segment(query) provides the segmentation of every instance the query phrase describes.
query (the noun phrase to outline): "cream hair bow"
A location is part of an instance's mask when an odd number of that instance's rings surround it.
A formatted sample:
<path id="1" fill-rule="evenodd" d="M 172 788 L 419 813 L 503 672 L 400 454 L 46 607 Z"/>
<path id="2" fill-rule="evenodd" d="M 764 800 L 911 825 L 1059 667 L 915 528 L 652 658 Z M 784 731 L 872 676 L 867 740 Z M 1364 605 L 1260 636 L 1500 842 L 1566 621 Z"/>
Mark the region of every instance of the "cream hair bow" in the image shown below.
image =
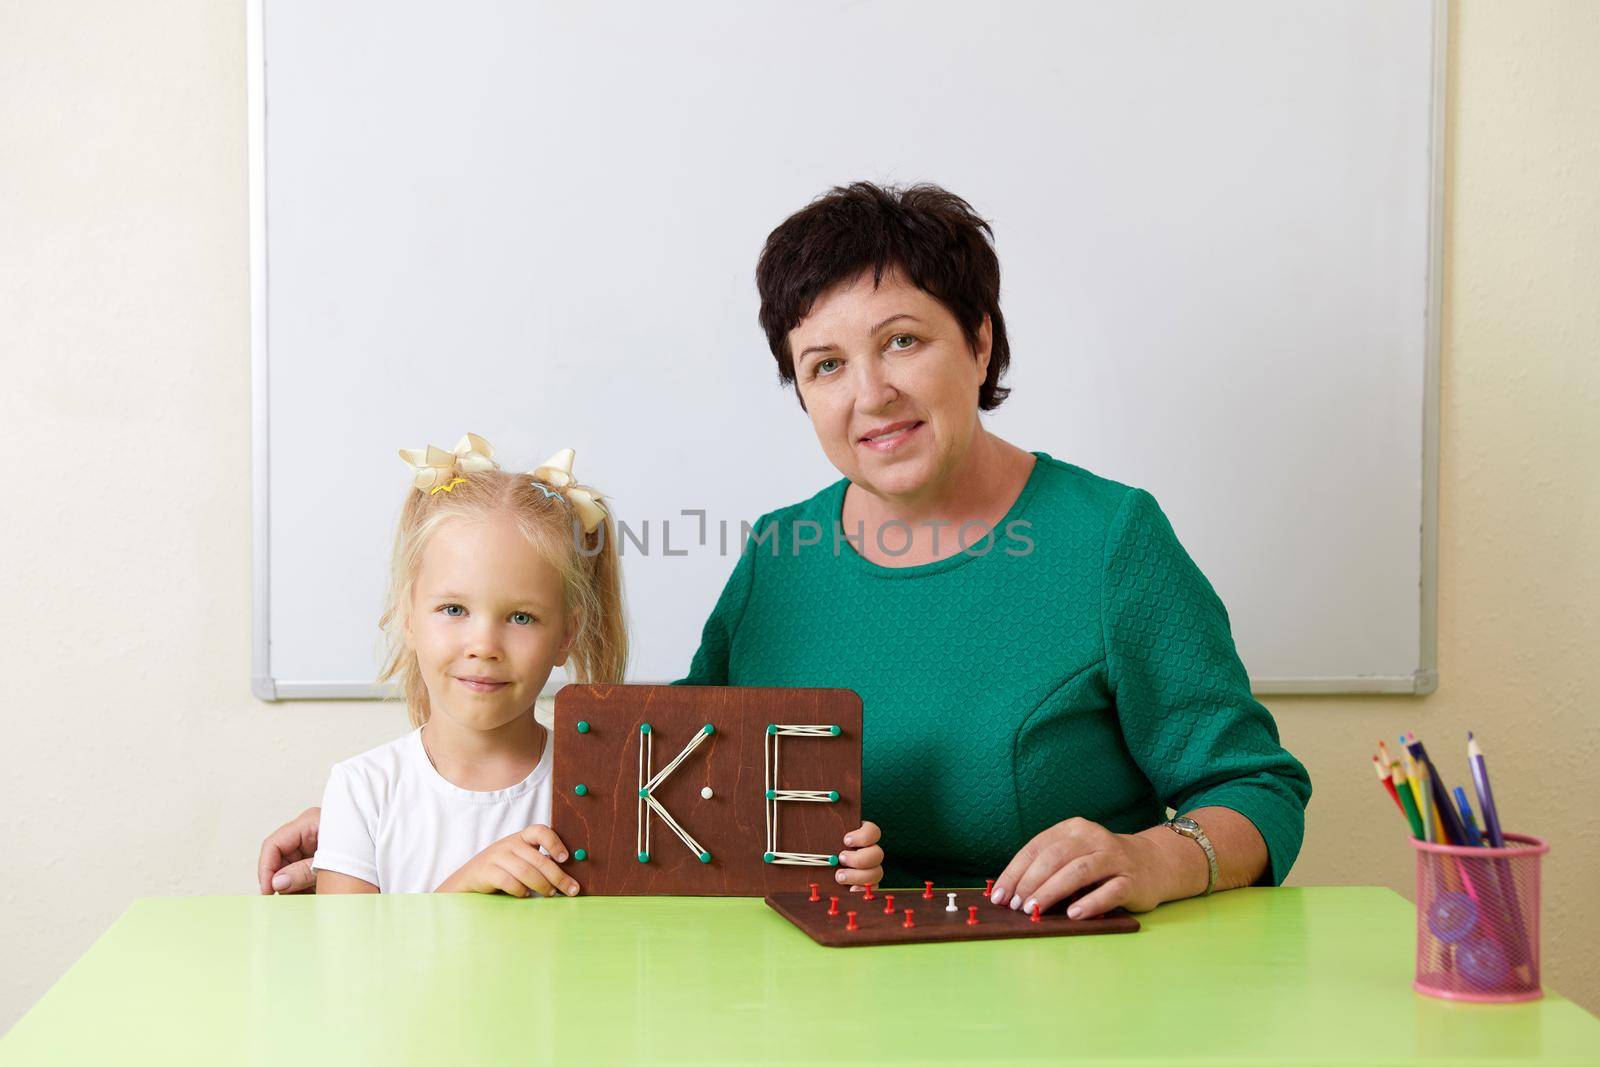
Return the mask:
<path id="1" fill-rule="evenodd" d="M 541 482 L 559 489 L 583 524 L 585 533 L 592 533 L 602 524 L 607 512 L 597 493 L 591 489 L 578 485 L 572 473 L 575 450 L 568 448 L 562 450 L 530 473 L 536 487 Z"/>
<path id="2" fill-rule="evenodd" d="M 398 454 L 414 471 L 413 485 L 420 491 L 431 493 L 451 490 L 462 480 L 458 475 L 497 469 L 498 465 L 492 460 L 493 450 L 487 440 L 469 432 L 458 442 L 453 451 L 448 452 L 431 445 L 423 449 L 401 449 Z"/>

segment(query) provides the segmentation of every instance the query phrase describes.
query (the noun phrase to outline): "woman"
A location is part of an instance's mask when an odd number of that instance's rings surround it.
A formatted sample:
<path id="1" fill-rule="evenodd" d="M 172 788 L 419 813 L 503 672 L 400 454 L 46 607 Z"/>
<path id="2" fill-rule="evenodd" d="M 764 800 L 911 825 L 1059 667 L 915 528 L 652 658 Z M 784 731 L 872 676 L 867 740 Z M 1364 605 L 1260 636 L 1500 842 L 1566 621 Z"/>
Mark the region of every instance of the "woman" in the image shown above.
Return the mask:
<path id="1" fill-rule="evenodd" d="M 1029 910 L 1073 898 L 1068 914 L 1083 917 L 1251 884 L 1282 882 L 1300 848 L 1310 784 L 1303 766 L 1281 747 L 1271 715 L 1251 697 L 1223 606 L 1150 495 L 1007 442 L 985 430 L 979 413 L 1001 405 L 1009 356 L 990 227 L 962 199 L 931 185 L 898 190 L 861 183 L 834 190 L 792 216 L 770 234 L 757 267 L 760 315 L 782 381 L 793 385 L 823 450 L 843 478 L 808 500 L 763 517 L 707 623 L 686 684 L 848 686 L 864 699 L 863 798 L 889 847 L 885 884 L 970 884 L 993 876 L 996 901 Z M 315 830 L 309 811 L 262 845 L 262 888 Z"/>

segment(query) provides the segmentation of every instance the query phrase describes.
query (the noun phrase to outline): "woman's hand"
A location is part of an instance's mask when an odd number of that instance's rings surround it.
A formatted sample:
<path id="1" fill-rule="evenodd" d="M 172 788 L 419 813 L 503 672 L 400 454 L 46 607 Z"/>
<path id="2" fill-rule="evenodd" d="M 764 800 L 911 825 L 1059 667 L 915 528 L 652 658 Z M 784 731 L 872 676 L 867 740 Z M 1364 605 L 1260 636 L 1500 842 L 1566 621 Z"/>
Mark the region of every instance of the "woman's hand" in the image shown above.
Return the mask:
<path id="1" fill-rule="evenodd" d="M 569 858 L 566 847 L 550 827 L 538 824 L 494 842 L 466 863 L 437 888 L 436 892 L 502 893 L 523 898 L 533 892 L 548 898 L 559 891 L 569 896 L 579 892 L 579 884 L 558 866 Z M 539 852 L 541 844 L 549 855 Z"/>
<path id="2" fill-rule="evenodd" d="M 1139 835 L 1119 835 L 1088 819 L 1073 818 L 1049 827 L 1027 843 L 995 881 L 992 902 L 1030 913 L 1036 903 L 1042 911 L 1088 887 L 1096 887 L 1069 906 L 1067 914 L 1073 919 L 1095 917 L 1120 906 L 1135 912 L 1148 911 L 1163 901 L 1190 894 L 1177 888 L 1192 871 L 1173 871 L 1172 852 L 1161 848 L 1162 841 L 1146 831 Z M 1205 885 L 1204 856 L 1198 847 L 1160 827 L 1155 829 L 1192 849 L 1202 868 L 1199 892 Z"/>
<path id="3" fill-rule="evenodd" d="M 316 876 L 311 864 L 316 850 L 320 823 L 320 807 L 311 807 L 270 834 L 263 842 L 258 857 L 258 885 L 261 895 L 304 893 L 315 890 Z"/>
<path id="4" fill-rule="evenodd" d="M 835 874 L 837 883 L 850 885 L 850 892 L 859 892 L 864 886 L 880 884 L 884 871 L 883 866 L 884 852 L 877 844 L 881 836 L 881 831 L 875 823 L 868 821 L 846 835 L 843 840 L 848 849 L 840 851 L 840 867 Z"/>

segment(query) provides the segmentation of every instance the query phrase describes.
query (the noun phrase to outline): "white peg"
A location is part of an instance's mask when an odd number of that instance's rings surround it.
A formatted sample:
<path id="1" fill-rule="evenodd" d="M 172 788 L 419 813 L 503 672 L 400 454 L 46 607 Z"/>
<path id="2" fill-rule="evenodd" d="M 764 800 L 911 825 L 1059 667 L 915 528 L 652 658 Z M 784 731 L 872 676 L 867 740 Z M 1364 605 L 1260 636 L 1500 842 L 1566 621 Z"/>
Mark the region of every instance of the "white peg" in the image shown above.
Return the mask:
<path id="1" fill-rule="evenodd" d="M 709 786 L 704 786 L 701 791 L 701 795 L 703 799 L 711 799 L 713 796 L 713 789 Z"/>
<path id="2" fill-rule="evenodd" d="M 955 902 L 957 894 L 955 893 L 947 893 L 948 903 L 946 910 L 948 912 L 956 912 L 959 910 Z"/>

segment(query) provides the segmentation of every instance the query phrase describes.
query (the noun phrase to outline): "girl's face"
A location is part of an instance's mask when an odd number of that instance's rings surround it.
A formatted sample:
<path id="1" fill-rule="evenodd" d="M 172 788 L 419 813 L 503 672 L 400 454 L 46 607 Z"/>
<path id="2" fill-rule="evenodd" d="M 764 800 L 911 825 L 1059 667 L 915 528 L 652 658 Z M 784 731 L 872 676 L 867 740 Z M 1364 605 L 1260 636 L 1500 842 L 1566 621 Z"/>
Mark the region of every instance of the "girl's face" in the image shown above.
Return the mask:
<path id="1" fill-rule="evenodd" d="M 978 428 L 978 396 L 990 359 L 991 335 L 987 319 L 978 332 L 976 349 L 969 345 L 954 315 L 938 300 L 891 270 L 875 288 L 869 271 L 824 293 L 788 338 L 794 357 L 797 385 L 819 441 L 831 463 L 853 483 L 885 500 L 914 501 L 939 492 L 963 459 Z"/>
<path id="2" fill-rule="evenodd" d="M 425 548 L 415 588 L 406 633 L 407 646 L 417 654 L 429 696 L 432 720 L 443 719 L 475 731 L 493 731 L 530 712 L 553 667 L 565 661 L 576 631 L 576 620 L 567 615 L 561 574 L 538 553 L 506 515 L 471 520 L 452 518 L 435 531 Z"/>

